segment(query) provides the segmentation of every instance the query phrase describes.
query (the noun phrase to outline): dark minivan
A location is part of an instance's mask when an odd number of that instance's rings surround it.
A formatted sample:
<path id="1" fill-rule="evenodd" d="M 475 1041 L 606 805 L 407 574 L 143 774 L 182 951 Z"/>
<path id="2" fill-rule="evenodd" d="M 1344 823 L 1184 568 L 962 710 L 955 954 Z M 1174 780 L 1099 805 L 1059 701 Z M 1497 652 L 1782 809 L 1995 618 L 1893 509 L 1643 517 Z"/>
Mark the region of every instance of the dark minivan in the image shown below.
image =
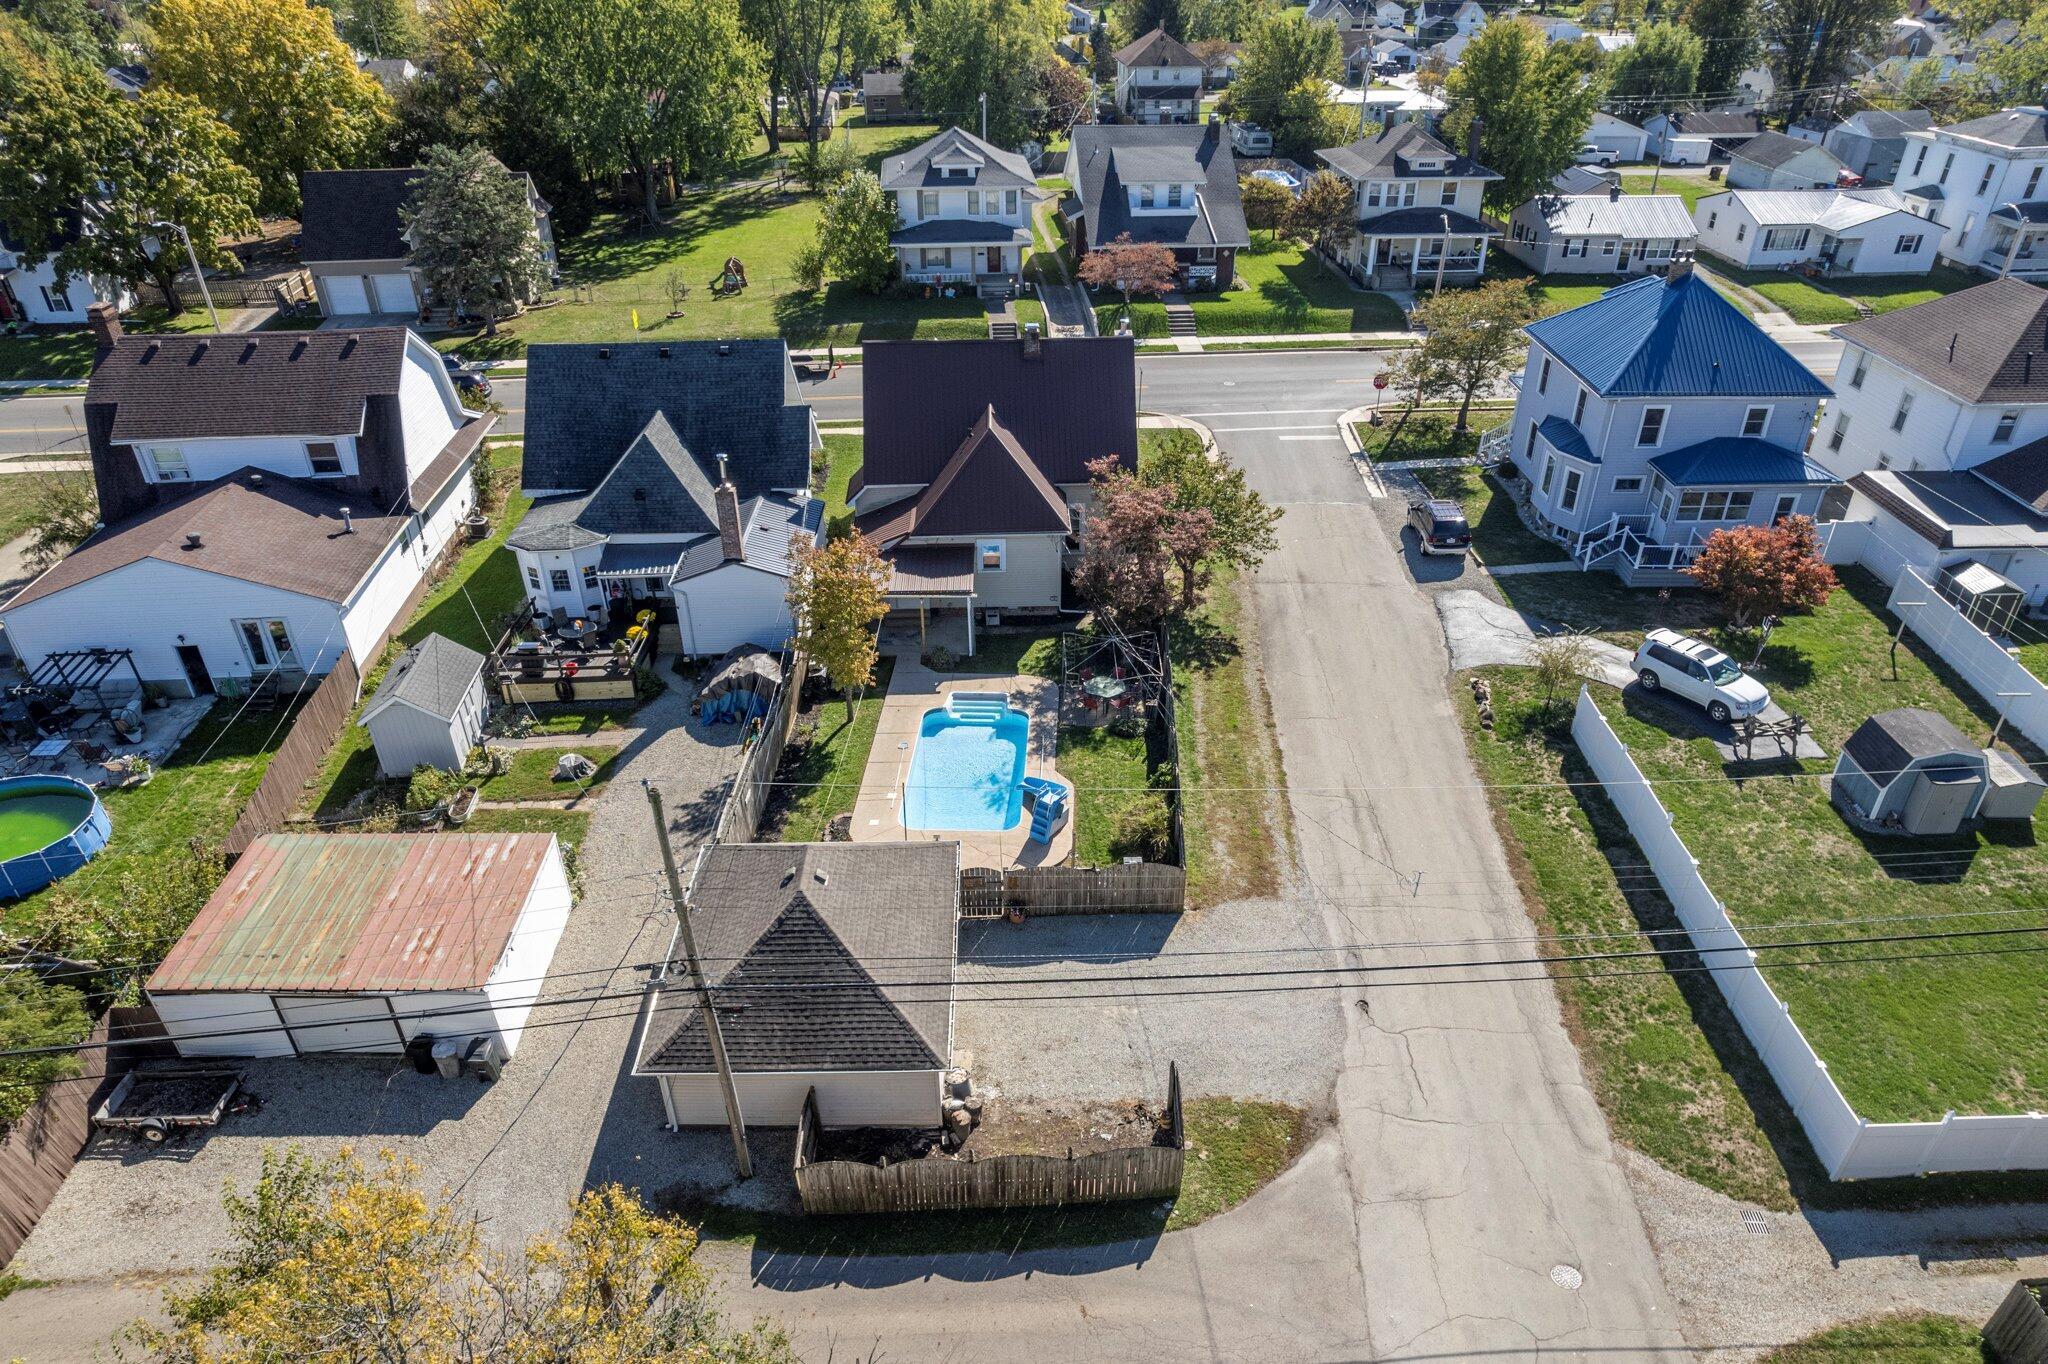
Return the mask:
<path id="1" fill-rule="evenodd" d="M 1418 536 L 1418 546 L 1423 554 L 1464 554 L 1470 549 L 1471 532 L 1462 507 L 1457 502 L 1441 499 L 1432 499 L 1411 504 L 1407 520 Z"/>

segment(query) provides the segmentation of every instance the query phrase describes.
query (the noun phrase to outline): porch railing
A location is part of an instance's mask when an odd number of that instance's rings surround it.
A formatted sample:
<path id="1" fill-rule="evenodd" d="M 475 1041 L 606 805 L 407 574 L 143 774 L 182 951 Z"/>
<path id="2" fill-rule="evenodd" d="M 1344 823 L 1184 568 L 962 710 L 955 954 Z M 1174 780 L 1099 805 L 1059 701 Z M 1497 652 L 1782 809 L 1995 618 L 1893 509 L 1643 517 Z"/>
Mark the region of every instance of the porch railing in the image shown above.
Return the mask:
<path id="1" fill-rule="evenodd" d="M 1513 422 L 1509 420 L 1488 429 L 1480 435 L 1476 449 L 1477 457 L 1482 464 L 1499 462 L 1509 457 Z"/>

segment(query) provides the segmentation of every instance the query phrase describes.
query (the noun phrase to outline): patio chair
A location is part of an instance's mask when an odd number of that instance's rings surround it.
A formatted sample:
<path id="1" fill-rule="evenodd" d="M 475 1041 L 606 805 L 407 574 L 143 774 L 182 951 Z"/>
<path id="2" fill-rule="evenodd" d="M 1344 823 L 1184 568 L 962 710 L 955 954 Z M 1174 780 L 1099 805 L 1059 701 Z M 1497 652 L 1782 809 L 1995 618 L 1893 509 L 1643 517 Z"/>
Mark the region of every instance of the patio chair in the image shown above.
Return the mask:
<path id="1" fill-rule="evenodd" d="M 557 630 L 568 624 L 571 618 L 569 611 L 565 607 L 557 606 L 550 611 L 548 618 L 550 630 Z"/>

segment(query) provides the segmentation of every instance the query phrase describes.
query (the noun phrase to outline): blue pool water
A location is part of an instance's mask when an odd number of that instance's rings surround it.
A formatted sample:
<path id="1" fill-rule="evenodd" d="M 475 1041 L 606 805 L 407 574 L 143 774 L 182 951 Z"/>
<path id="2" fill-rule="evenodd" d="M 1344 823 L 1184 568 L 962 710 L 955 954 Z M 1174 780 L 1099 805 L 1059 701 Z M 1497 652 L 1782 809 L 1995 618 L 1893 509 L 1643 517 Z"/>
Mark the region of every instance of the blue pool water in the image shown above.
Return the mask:
<path id="1" fill-rule="evenodd" d="M 958 718 L 941 708 L 925 713 L 906 782 L 904 827 L 925 830 L 991 831 L 1011 829 L 1020 823 L 1028 730 L 1026 714 L 1010 708 L 987 718 Z"/>

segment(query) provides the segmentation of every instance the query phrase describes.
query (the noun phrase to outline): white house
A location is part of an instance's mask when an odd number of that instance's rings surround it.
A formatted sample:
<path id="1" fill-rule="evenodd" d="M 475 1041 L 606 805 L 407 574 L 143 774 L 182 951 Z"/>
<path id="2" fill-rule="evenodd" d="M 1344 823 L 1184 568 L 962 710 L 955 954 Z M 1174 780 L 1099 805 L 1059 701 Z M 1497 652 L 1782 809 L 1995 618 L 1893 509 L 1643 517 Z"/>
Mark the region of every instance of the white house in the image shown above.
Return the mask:
<path id="1" fill-rule="evenodd" d="M 1944 260 L 1988 273 L 2048 277 L 2048 251 L 2041 248 L 2048 234 L 2048 127 L 2048 107 L 2022 106 L 1947 127 L 1906 131 L 1904 163 L 1895 182 L 1914 211 L 1939 228 L 1939 256 Z"/>
<path id="2" fill-rule="evenodd" d="M 948 841 L 712 845 L 698 857 L 686 898 L 695 945 L 719 1009 L 718 1025 L 744 1126 L 794 1127 L 812 1091 L 824 1126 L 930 1128 L 940 1124 L 943 1074 L 952 1065 L 952 1005 L 959 895 L 959 845 Z M 680 952 L 672 949 L 636 1046 L 633 1074 L 656 1080 L 670 1127 L 726 1125 L 728 1115 L 707 1029 Z M 817 987 L 792 992 L 795 978 Z"/>
<path id="3" fill-rule="evenodd" d="M 1718 110 L 1714 111 L 1683 111 L 1669 114 L 1659 113 L 1643 122 L 1650 152 L 1664 165 L 1704 165 L 1761 132 L 1760 120 L 1753 111 Z"/>
<path id="4" fill-rule="evenodd" d="M 307 674 L 325 674 L 344 653 L 366 670 L 409 601 L 475 506 L 475 465 L 492 417 L 463 410 L 438 353 L 403 327 L 276 333 L 124 336 L 110 304 L 97 304 L 91 320 L 102 346 L 82 405 L 103 527 L 0 607 L 0 620 L 16 654 L 32 666 L 53 651 L 98 647 L 131 649 L 142 679 L 184 696 L 269 678 L 291 689 Z"/>
<path id="5" fill-rule="evenodd" d="M 1791 514 L 1813 515 L 1834 478 L 1801 453 L 1826 386 L 1693 271 L 1689 260 L 1678 260 L 1663 279 L 1649 277 L 1618 286 L 1594 301 L 1528 325 L 1530 348 L 1512 420 L 1481 445 L 1508 455 L 1530 482 L 1529 505 L 1536 520 L 1573 552 L 1583 568 L 1611 569 L 1633 584 L 1677 584 L 1708 533 L 1725 526 L 1772 523 Z"/>
<path id="6" fill-rule="evenodd" d="M 1548 42 L 1552 43 L 1569 42 L 1577 42 L 1586 36 L 1587 30 L 1576 22 L 1568 19 L 1557 18 L 1539 21 L 1539 27 Z"/>
<path id="7" fill-rule="evenodd" d="M 359 721 L 371 737 L 383 777 L 402 778 L 421 765 L 445 771 L 460 769 L 481 741 L 488 708 L 483 677 L 486 656 L 435 632 L 406 651 L 391 665 Z"/>
<path id="8" fill-rule="evenodd" d="M 1701 248 L 1744 268 L 1768 269 L 1814 262 L 1831 274 L 1889 275 L 1926 273 L 1935 260 L 1935 235 L 1924 220 L 1913 216 L 1896 190 L 1880 188 L 1855 190 L 1725 191 L 1698 199 L 1692 214 Z"/>
<path id="9" fill-rule="evenodd" d="M 1137 123 L 1194 123 L 1199 113 L 1205 65 L 1188 47 L 1157 28 L 1114 52 L 1115 71 L 1114 96 L 1117 107 Z"/>
<path id="10" fill-rule="evenodd" d="M 1813 447 L 1815 457 L 1843 479 L 1863 470 L 1936 471 L 1966 470 L 2048 438 L 2048 290 L 2009 277 L 1833 329 L 1845 347 L 1836 374 L 1836 389 Z"/>
<path id="11" fill-rule="evenodd" d="M 1454 37 L 1469 39 L 1474 36 L 1485 26 L 1488 17 L 1484 8 L 1475 0 L 1423 0 L 1416 9 L 1414 18 L 1418 47 L 1439 45 Z"/>
<path id="12" fill-rule="evenodd" d="M 428 300 L 428 288 L 410 262 L 411 250 L 401 212 L 410 200 L 413 184 L 423 172 L 415 168 L 305 171 L 300 174 L 301 209 L 300 258 L 313 278 L 323 312 L 332 317 L 370 314 L 415 315 Z M 542 258 L 550 276 L 557 268 L 549 207 L 525 172 L 506 172 L 524 188 Z"/>
<path id="13" fill-rule="evenodd" d="M 250 846 L 146 983 L 146 993 L 180 1057 L 285 1057 L 335 1053 L 387 1059 L 419 1034 L 453 1042 L 465 1052 L 474 1039 L 493 1038 L 505 1058 L 515 1053 L 571 910 L 572 895 L 560 845 L 552 833 L 266 834 Z"/>
<path id="14" fill-rule="evenodd" d="M 1731 151 L 1726 181 L 1732 189 L 1785 190 L 1831 189 L 1841 184 L 1848 167 L 1825 147 L 1774 131 L 1764 131 Z"/>
<path id="15" fill-rule="evenodd" d="M 1031 214 L 1045 197 L 1028 162 L 1018 154 L 1002 150 L 960 128 L 953 127 L 883 162 L 880 179 L 896 203 L 898 226 L 891 236 L 901 276 L 912 281 L 970 283 L 984 291 L 1007 293 L 1017 288 L 1024 260 L 1032 244 Z"/>
<path id="16" fill-rule="evenodd" d="M 56 252 L 87 228 L 79 214 L 61 228 L 49 251 L 40 255 L 29 254 L 14 243 L 19 234 L 0 221 L 0 323 L 57 324 L 81 324 L 87 320 L 87 309 L 96 302 L 108 302 L 123 311 L 134 304 L 134 296 L 116 280 L 60 274 L 56 266 Z"/>
<path id="17" fill-rule="evenodd" d="M 1342 32 L 1361 32 L 1373 29 L 1403 29 L 1408 21 L 1408 10 L 1399 0 L 1309 0 L 1305 16 L 1312 21 L 1331 23 Z"/>
<path id="18" fill-rule="evenodd" d="M 824 508 L 809 492 L 810 454 L 819 444 L 810 409 L 803 401 L 781 341 L 705 342 L 535 345 L 528 349 L 528 418 L 521 481 L 537 500 L 507 540 L 534 609 L 617 622 L 651 608 L 661 623 L 675 621 L 685 655 L 717 655 L 743 642 L 780 649 L 792 633 L 786 597 L 795 541 L 815 542 Z"/>
<path id="19" fill-rule="evenodd" d="M 1647 153 L 1649 135 L 1644 129 L 1604 111 L 1596 111 L 1582 141 L 1613 157 L 1615 161 L 1630 162 L 1643 160 Z"/>
<path id="20" fill-rule="evenodd" d="M 1622 195 L 1617 184 L 1587 195 L 1546 194 L 1526 201 L 1510 215 L 1509 232 L 1501 248 L 1540 274 L 1565 273 L 1628 275 L 1663 270 L 1679 253 L 1690 254 L 1696 233 L 1682 197 L 1675 195 Z"/>
<path id="21" fill-rule="evenodd" d="M 1397 76 L 1385 84 L 1371 84 L 1364 87 L 1347 87 L 1334 82 L 1325 82 L 1326 99 L 1331 104 L 1348 111 L 1363 109 L 1362 118 L 1385 129 L 1412 122 L 1431 123 L 1449 108 L 1447 103 L 1439 97 L 1413 87 L 1412 76 Z"/>
<path id="22" fill-rule="evenodd" d="M 1368 287 L 1428 287 L 1440 273 L 1446 282 L 1471 283 L 1483 273 L 1489 240 L 1500 233 L 1479 217 L 1485 184 L 1500 177 L 1470 157 L 1456 154 L 1415 121 L 1384 128 L 1380 133 L 1345 146 L 1318 150 L 1317 157 L 1351 185 L 1359 214 L 1357 230 L 1340 264 Z"/>

